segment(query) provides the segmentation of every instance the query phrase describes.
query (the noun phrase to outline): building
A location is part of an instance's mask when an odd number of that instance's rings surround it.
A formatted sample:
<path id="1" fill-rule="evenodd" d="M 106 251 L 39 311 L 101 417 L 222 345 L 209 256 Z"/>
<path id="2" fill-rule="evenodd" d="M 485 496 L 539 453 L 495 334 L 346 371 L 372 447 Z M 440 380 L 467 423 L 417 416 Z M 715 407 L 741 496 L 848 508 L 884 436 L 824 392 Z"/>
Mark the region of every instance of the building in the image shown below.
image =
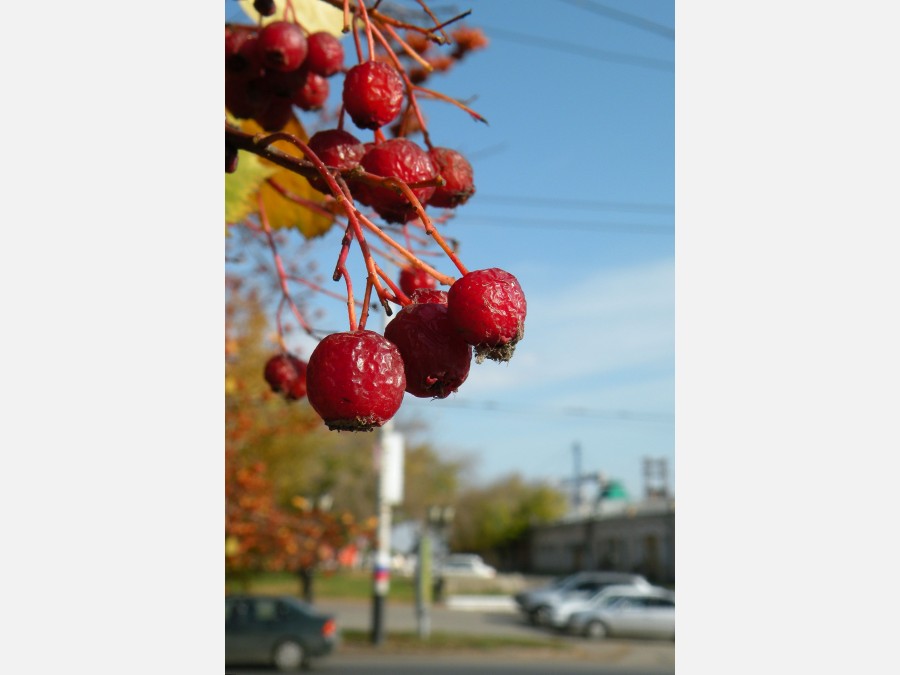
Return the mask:
<path id="1" fill-rule="evenodd" d="M 675 524 L 674 517 L 674 499 L 657 499 L 631 503 L 624 499 L 606 500 L 591 514 L 574 514 L 557 522 L 535 526 L 530 530 L 527 545 L 528 572 L 536 574 L 553 574 L 560 575 L 585 570 L 610 570 L 641 573 L 654 583 L 672 584 L 675 578 L 674 549 Z"/>

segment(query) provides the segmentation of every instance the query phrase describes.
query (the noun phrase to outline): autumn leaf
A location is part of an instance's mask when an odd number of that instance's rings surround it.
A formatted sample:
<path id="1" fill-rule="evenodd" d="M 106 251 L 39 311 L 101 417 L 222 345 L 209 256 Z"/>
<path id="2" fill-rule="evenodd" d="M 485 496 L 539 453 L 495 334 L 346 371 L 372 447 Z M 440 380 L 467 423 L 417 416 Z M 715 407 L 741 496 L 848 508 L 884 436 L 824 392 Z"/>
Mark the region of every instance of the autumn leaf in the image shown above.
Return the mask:
<path id="1" fill-rule="evenodd" d="M 258 210 L 256 195 L 265 180 L 277 172 L 275 167 L 270 163 L 264 163 L 258 156 L 243 151 L 239 156 L 236 172 L 225 174 L 225 222 L 231 224 L 239 222 Z"/>
<path id="2" fill-rule="evenodd" d="M 297 21 L 310 33 L 325 31 L 339 38 L 343 37 L 343 11 L 319 0 L 291 0 L 291 4 L 295 12 Z M 271 16 L 261 17 L 253 7 L 253 0 L 238 0 L 238 4 L 247 16 L 255 23 L 261 19 L 262 25 L 279 20 L 284 20 L 287 0 L 275 0 L 275 11 Z M 286 19 L 291 20 L 290 15 Z"/>
<path id="3" fill-rule="evenodd" d="M 255 186 L 261 196 L 269 223 L 273 229 L 284 228 L 296 228 L 308 239 L 323 235 L 335 224 L 333 218 L 311 209 L 308 203 L 315 205 L 324 205 L 326 196 L 311 187 L 307 179 L 289 170 L 263 159 L 257 158 L 260 164 L 271 172 Z M 309 139 L 297 117 L 292 116 L 289 122 L 281 131 L 294 135 L 305 143 Z M 303 158 L 303 154 L 295 145 L 282 141 L 272 145 L 280 151 L 299 158 Z M 243 131 L 255 135 L 265 132 L 254 120 L 241 120 L 240 126 Z M 252 153 L 243 152 L 239 154 L 238 168 L 243 160 Z M 254 191 L 252 212 L 259 211 Z M 299 203 L 285 194 L 291 195 L 308 204 Z M 278 185 L 285 195 L 271 185 L 270 181 Z"/>

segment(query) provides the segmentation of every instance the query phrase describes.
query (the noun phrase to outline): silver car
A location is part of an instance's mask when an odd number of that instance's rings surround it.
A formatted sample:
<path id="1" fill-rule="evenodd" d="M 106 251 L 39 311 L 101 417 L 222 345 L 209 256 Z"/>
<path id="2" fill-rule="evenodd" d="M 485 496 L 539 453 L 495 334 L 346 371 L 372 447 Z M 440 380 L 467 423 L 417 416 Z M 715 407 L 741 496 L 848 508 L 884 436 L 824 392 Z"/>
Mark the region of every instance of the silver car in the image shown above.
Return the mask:
<path id="1" fill-rule="evenodd" d="M 558 579 L 554 584 L 516 593 L 514 599 L 520 610 L 532 624 L 549 625 L 553 608 L 562 602 L 572 599 L 587 599 L 606 587 L 620 584 L 638 586 L 642 588 L 651 588 L 650 584 L 643 576 L 636 574 L 607 571 L 581 572 Z"/>
<path id="2" fill-rule="evenodd" d="M 615 637 L 639 637 L 675 639 L 675 600 L 674 593 L 665 589 L 656 589 L 650 592 L 622 592 L 610 593 L 601 598 L 594 607 L 573 613 L 568 619 L 567 628 L 571 632 L 592 638 Z"/>

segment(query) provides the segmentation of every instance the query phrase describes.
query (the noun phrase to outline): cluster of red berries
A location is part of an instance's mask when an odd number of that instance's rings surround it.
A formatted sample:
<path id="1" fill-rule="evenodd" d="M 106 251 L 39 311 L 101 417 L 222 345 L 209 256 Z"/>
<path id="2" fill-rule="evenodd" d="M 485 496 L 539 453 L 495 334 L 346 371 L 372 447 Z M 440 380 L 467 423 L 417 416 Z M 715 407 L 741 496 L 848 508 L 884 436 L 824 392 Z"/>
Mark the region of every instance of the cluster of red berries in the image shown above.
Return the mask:
<path id="1" fill-rule="evenodd" d="M 404 306 L 388 324 L 383 336 L 370 330 L 357 330 L 330 334 L 318 343 L 303 371 L 306 393 L 310 404 L 331 430 L 369 431 L 384 424 L 398 411 L 405 392 L 420 398 L 445 398 L 458 389 L 468 377 L 473 351 L 478 363 L 487 358 L 501 362 L 509 360 L 524 334 L 526 303 L 523 291 L 514 276 L 500 269 L 492 268 L 469 272 L 454 282 L 447 293 L 426 283 L 410 292 L 411 303 Z M 290 399 L 300 368 L 286 366 L 300 360 L 290 355 L 276 355 L 267 363 L 265 375 L 272 389 Z"/>
<path id="2" fill-rule="evenodd" d="M 291 118 L 294 106 L 306 111 L 319 110 L 324 106 L 330 91 L 329 79 L 344 69 L 344 52 L 340 41 L 328 32 L 321 31 L 307 34 L 299 24 L 288 21 L 274 21 L 263 26 L 225 25 L 225 100 L 227 109 L 237 118 L 253 119 L 265 130 L 277 130 L 283 128 Z"/>
<path id="3" fill-rule="evenodd" d="M 315 133 L 309 140 L 308 146 L 329 168 L 341 172 L 347 172 L 348 184 L 355 199 L 361 203 L 370 207 L 386 221 L 392 223 L 406 223 L 419 216 L 416 208 L 405 195 L 389 187 L 354 178 L 353 170 L 357 168 L 381 178 L 395 178 L 407 184 L 434 182 L 440 175 L 444 184 L 438 187 L 434 185 L 412 188 L 413 193 L 423 207 L 429 205 L 444 208 L 454 208 L 466 202 L 475 191 L 472 167 L 462 154 L 449 148 L 433 147 L 427 151 L 411 140 L 404 138 L 394 138 L 378 143 L 364 143 L 349 132 L 339 129 L 329 129 Z M 321 177 L 310 177 L 310 183 L 319 191 L 330 195 L 330 190 Z"/>

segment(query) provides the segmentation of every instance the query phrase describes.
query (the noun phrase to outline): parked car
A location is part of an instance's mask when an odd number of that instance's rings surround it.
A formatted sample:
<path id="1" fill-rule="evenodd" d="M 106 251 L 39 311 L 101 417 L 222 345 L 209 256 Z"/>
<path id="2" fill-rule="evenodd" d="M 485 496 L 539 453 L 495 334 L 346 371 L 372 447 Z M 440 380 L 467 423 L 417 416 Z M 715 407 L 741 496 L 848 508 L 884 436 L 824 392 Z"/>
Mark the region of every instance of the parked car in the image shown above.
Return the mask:
<path id="1" fill-rule="evenodd" d="M 518 607 L 532 624 L 540 625 L 549 623 L 551 607 L 561 600 L 573 598 L 588 598 L 607 586 L 623 584 L 641 586 L 648 589 L 652 586 L 643 575 L 608 571 L 597 571 L 593 572 L 580 572 L 557 579 L 554 583 L 534 589 L 520 592 L 513 596 Z"/>
<path id="2" fill-rule="evenodd" d="M 249 664 L 274 666 L 280 671 L 292 671 L 309 666 L 311 659 L 323 656 L 333 651 L 340 639 L 335 617 L 318 611 L 310 605 L 292 596 L 286 595 L 273 596 L 241 594 L 237 595 L 226 595 L 225 652 L 225 665 Z"/>
<path id="3" fill-rule="evenodd" d="M 639 585 L 610 585 L 587 597 L 575 596 L 554 599 L 547 614 L 546 625 L 561 631 L 569 631 L 569 623 L 572 616 L 580 612 L 608 606 L 624 597 L 667 597 L 670 592 L 666 589 L 659 587 Z"/>
<path id="4" fill-rule="evenodd" d="M 494 578 L 497 573 L 495 568 L 485 563 L 480 556 L 473 554 L 450 554 L 443 559 L 437 566 L 437 570 L 438 576 L 445 577 L 463 577 Z"/>
<path id="5" fill-rule="evenodd" d="M 621 592 L 611 593 L 598 602 L 595 607 L 572 614 L 568 622 L 568 627 L 571 632 L 595 639 L 608 636 L 623 637 L 641 637 L 675 639 L 675 594 L 665 589 L 659 589 L 647 593 Z"/>

